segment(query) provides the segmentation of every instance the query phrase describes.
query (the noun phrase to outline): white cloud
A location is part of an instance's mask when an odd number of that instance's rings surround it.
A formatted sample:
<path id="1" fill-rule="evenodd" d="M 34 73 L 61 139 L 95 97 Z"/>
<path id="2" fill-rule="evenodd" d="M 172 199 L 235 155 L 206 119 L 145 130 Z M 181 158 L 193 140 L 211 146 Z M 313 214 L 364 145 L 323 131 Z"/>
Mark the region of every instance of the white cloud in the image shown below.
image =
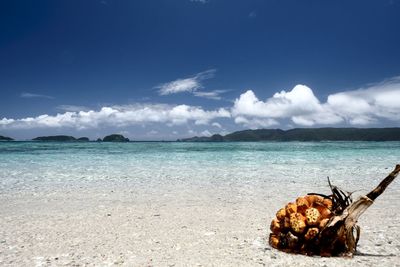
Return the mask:
<path id="1" fill-rule="evenodd" d="M 201 82 L 206 79 L 210 79 L 210 78 L 214 77 L 215 71 L 217 70 L 213 69 L 209 69 L 211 70 L 204 71 L 197 74 L 192 77 L 179 79 L 156 86 L 159 90 L 159 94 L 162 95 L 166 95 L 184 92 L 194 92 L 199 89 L 203 87 Z"/>
<path id="2" fill-rule="evenodd" d="M 253 91 L 249 90 L 241 95 L 234 103 L 232 110 L 232 114 L 237 124 L 241 124 L 250 127 L 266 127 L 278 124 L 278 120 L 289 119 L 297 125 L 305 126 L 322 125 L 333 125 L 341 123 L 348 123 L 351 125 L 367 125 L 379 122 L 379 120 L 383 119 L 400 122 L 400 77 L 396 77 L 391 79 L 356 90 L 336 93 L 329 95 L 325 103 L 321 103 L 316 97 L 311 89 L 303 85 L 296 85 L 290 92 L 282 91 L 273 95 L 265 101 L 262 101 L 257 98 Z"/>
<path id="3" fill-rule="evenodd" d="M 120 127 L 135 125 L 140 125 L 152 123 L 162 123 L 170 125 L 178 125 L 192 122 L 198 125 L 203 125 L 208 124 L 213 120 L 217 118 L 223 118 L 230 117 L 230 112 L 223 108 L 208 111 L 196 106 L 181 105 L 151 104 L 134 104 L 136 105 L 120 106 L 104 107 L 97 111 L 92 110 L 86 111 L 60 113 L 54 116 L 45 114 L 35 117 L 30 117 L 19 119 L 11 119 L 3 118 L 0 122 L 0 128 L 9 129 L 53 128 L 70 127 L 70 128 L 81 129 L 95 128 L 107 126 Z"/>
<path id="4" fill-rule="evenodd" d="M 221 94 L 226 92 L 226 90 L 214 90 L 212 91 L 197 91 L 193 92 L 194 96 L 206 98 L 216 100 L 220 100 L 221 98 Z"/>
<path id="5" fill-rule="evenodd" d="M 54 97 L 52 96 L 40 94 L 37 94 L 25 92 L 23 93 L 21 93 L 20 97 L 23 98 L 39 98 L 54 99 Z"/>
<path id="6" fill-rule="evenodd" d="M 88 111 L 91 109 L 83 106 L 69 105 L 60 105 L 56 107 L 57 110 L 66 111 L 75 112 L 84 111 Z"/>
<path id="7" fill-rule="evenodd" d="M 274 120 L 276 119 L 266 118 L 248 118 L 241 116 L 239 116 L 235 118 L 235 123 L 240 124 L 248 128 L 252 129 L 263 128 L 267 128 L 272 126 L 279 125 L 278 121 Z"/>
<path id="8" fill-rule="evenodd" d="M 327 104 L 341 116 L 347 120 L 352 124 L 359 124 L 363 125 L 372 123 L 380 118 L 396 121 L 400 121 L 400 77 L 394 77 L 394 78 L 386 80 L 380 83 L 374 84 L 367 87 L 352 91 L 338 93 L 330 95 L 327 100 Z"/>
<path id="9" fill-rule="evenodd" d="M 217 122 L 213 122 L 211 125 L 213 126 L 221 129 L 222 128 L 221 124 Z"/>
<path id="10" fill-rule="evenodd" d="M 205 130 L 201 132 L 200 135 L 201 136 L 211 136 L 212 134 L 207 130 Z"/>
<path id="11" fill-rule="evenodd" d="M 274 127 L 280 125 L 306 126 L 323 125 L 359 125 L 364 126 L 373 124 L 380 125 L 384 121 L 400 124 L 400 76 L 390 79 L 355 90 L 335 93 L 328 96 L 325 102 L 320 101 L 309 87 L 302 85 L 296 85 L 291 91 L 279 91 L 264 101 L 260 100 L 251 90 L 246 91 L 235 100 L 231 109 L 221 108 L 206 110 L 200 106 L 159 104 L 139 104 L 115 106 L 106 106 L 98 110 L 90 110 L 84 107 L 64 105 L 57 108 L 64 111 L 55 115 L 44 114 L 36 117 L 17 118 L 0 118 L 0 129 L 68 128 L 77 130 L 110 127 L 123 127 L 136 125 L 143 126 L 157 123 L 169 126 L 184 125 L 190 123 L 197 125 L 209 125 L 215 128 L 224 129 L 219 118 L 233 118 L 234 123 L 250 128 L 257 128 Z M 214 71 L 206 71 L 191 77 L 195 80 L 200 80 L 213 75 Z"/>
<path id="12" fill-rule="evenodd" d="M 280 118 L 293 116 L 299 114 L 308 114 L 316 111 L 321 108 L 319 101 L 314 95 L 311 89 L 303 85 L 296 85 L 290 92 L 282 91 L 275 94 L 264 102 L 259 100 L 255 95 L 253 91 L 249 90 L 243 94 L 237 99 L 235 100 L 233 110 L 232 109 L 233 115 L 242 115 L 258 117 Z"/>

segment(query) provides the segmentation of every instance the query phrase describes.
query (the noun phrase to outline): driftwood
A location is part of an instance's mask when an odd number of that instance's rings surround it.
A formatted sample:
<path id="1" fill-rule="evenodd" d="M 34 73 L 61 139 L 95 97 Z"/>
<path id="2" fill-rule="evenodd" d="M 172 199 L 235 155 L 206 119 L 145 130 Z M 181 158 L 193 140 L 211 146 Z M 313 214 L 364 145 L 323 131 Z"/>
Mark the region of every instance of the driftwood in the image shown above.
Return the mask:
<path id="1" fill-rule="evenodd" d="M 400 165 L 397 165 L 393 171 L 373 190 L 365 196 L 352 203 L 339 215 L 334 216 L 328 223 L 325 228 L 321 233 L 319 238 L 321 242 L 322 255 L 339 255 L 352 256 L 356 251 L 357 244 L 360 236 L 360 227 L 356 225 L 359 218 L 373 203 L 375 199 L 383 193 L 387 187 L 396 177 L 400 171 Z"/>
<path id="2" fill-rule="evenodd" d="M 360 236 L 360 227 L 356 224 L 360 216 L 373 204 L 374 200 L 382 194 L 390 183 L 396 178 L 400 171 L 400 165 L 397 165 L 393 171 L 373 190 L 353 203 L 351 193 L 347 193 L 334 186 L 328 181 L 332 194 L 328 196 L 320 194 L 311 193 L 304 197 L 296 199 L 296 204 L 290 203 L 284 208 L 278 211 L 276 218 L 271 222 L 271 229 L 272 233 L 269 240 L 270 245 L 282 251 L 293 253 L 299 253 L 309 255 L 334 256 L 345 256 L 352 257 L 356 251 L 357 246 Z"/>

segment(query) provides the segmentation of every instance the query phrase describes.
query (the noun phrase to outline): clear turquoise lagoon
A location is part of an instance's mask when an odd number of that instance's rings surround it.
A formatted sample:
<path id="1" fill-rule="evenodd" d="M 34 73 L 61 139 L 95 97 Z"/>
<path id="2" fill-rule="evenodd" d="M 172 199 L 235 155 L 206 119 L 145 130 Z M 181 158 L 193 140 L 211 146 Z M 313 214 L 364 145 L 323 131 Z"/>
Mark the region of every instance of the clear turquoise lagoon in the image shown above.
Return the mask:
<path id="1" fill-rule="evenodd" d="M 351 188 L 369 189 L 388 173 L 396 164 L 400 163 L 400 142 L 247 142 L 201 143 L 157 142 L 105 143 L 10 142 L 0 142 L 0 192 L 34 192 L 80 188 L 113 187 L 128 187 L 136 189 L 158 190 L 183 187 L 200 188 L 243 187 L 259 188 L 271 186 L 277 183 L 290 185 L 296 183 L 301 187 L 326 187 L 326 177 L 330 176 L 334 183 Z"/>

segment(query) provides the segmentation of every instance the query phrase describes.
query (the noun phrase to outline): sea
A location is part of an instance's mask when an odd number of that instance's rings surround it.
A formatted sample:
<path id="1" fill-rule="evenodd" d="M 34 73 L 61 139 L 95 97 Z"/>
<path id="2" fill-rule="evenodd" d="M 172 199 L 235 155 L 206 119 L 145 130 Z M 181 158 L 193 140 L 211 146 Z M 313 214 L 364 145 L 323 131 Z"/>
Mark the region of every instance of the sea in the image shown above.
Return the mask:
<path id="1" fill-rule="evenodd" d="M 195 188 L 205 190 L 218 188 L 222 190 L 232 188 L 240 189 L 247 193 L 256 190 L 284 184 L 299 187 L 299 190 L 328 189 L 327 177 L 335 184 L 353 190 L 368 191 L 389 173 L 396 164 L 400 164 L 400 142 L 223 142 L 219 143 L 205 142 L 192 143 L 186 142 L 140 142 L 118 143 L 92 142 L 0 142 L 0 194 L 9 193 L 31 194 L 54 191 L 121 187 L 147 191 Z M 400 188 L 397 182 L 396 189 Z"/>

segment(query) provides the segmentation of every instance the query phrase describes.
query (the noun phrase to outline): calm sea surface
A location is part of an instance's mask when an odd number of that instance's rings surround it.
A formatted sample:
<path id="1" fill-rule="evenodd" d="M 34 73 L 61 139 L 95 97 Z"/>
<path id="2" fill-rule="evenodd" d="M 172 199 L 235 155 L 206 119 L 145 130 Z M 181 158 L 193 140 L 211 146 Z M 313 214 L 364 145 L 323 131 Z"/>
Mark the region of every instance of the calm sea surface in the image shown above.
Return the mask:
<path id="1" fill-rule="evenodd" d="M 265 142 L 205 143 L 146 142 L 116 143 L 78 143 L 0 142 L 0 193 L 24 192 L 81 188 L 92 188 L 110 186 L 129 186 L 137 188 L 199 187 L 248 186 L 272 186 L 277 183 L 315 184 L 315 186 L 326 186 L 326 177 L 330 176 L 335 183 L 352 185 L 356 188 L 366 184 L 375 184 L 389 172 L 400 162 L 400 142 Z"/>

